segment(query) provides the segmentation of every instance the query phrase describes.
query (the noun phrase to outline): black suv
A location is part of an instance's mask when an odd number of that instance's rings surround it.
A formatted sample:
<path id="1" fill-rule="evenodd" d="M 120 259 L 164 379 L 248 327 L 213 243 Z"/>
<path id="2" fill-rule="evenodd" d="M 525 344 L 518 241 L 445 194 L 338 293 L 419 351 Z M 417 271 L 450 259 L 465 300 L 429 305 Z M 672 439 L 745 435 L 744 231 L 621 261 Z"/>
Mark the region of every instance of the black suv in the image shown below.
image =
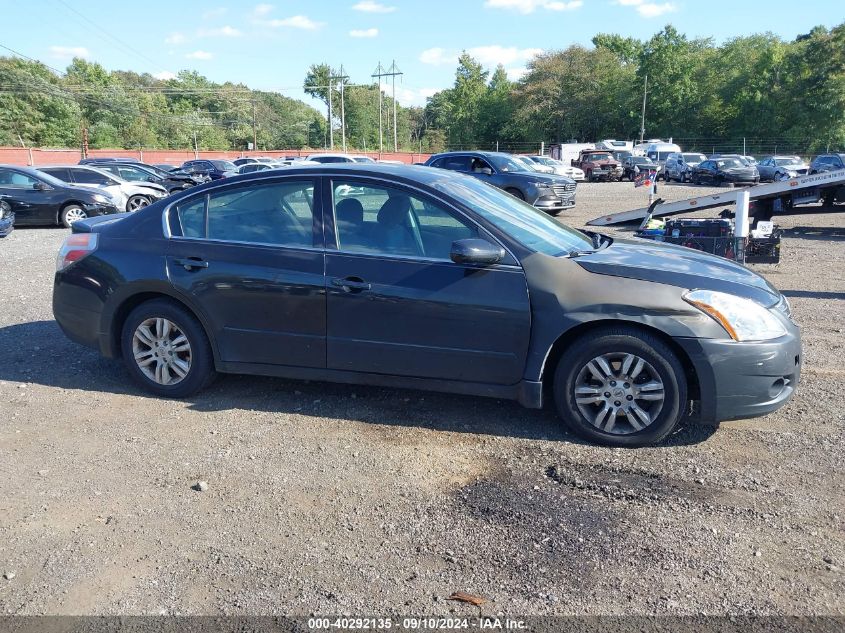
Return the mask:
<path id="1" fill-rule="evenodd" d="M 187 189 L 200 183 L 199 179 L 194 178 L 190 175 L 183 172 L 168 172 L 154 166 L 133 161 L 123 162 L 116 160 L 95 160 L 89 159 L 84 162 L 80 160 L 80 164 L 95 166 L 123 179 L 130 182 L 151 182 L 165 187 L 170 194 Z"/>
<path id="2" fill-rule="evenodd" d="M 428 166 L 465 173 L 497 187 L 551 215 L 556 215 L 565 209 L 575 206 L 576 184 L 574 180 L 563 176 L 526 171 L 526 167 L 513 159 L 509 154 L 493 152 L 448 152 L 433 155 L 424 164 Z"/>
<path id="3" fill-rule="evenodd" d="M 809 174 L 815 174 L 845 169 L 845 153 L 835 153 L 833 154 L 825 154 L 817 156 L 812 162 L 809 168 Z"/>
<path id="4" fill-rule="evenodd" d="M 198 159 L 183 163 L 181 169 L 189 175 L 198 176 L 204 179 L 216 180 L 232 176 L 237 174 L 237 166 L 233 163 L 227 160 L 211 159 Z"/>
<path id="5" fill-rule="evenodd" d="M 106 193 L 80 187 L 73 187 L 45 173 L 33 168 L 8 165 L 0 165 L 0 196 L 11 209 L 6 212 L 14 215 L 14 225 L 52 225 L 61 224 L 68 227 L 75 221 L 94 216 L 119 213 L 115 203 Z"/>

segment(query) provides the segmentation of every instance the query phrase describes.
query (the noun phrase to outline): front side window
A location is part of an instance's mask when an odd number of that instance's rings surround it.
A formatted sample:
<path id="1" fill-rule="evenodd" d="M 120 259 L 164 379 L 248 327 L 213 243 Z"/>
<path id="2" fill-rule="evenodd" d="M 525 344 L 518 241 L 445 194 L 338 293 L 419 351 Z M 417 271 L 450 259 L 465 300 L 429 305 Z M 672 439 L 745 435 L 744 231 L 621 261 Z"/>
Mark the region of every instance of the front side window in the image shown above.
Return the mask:
<path id="1" fill-rule="evenodd" d="M 0 169 L 0 186 L 17 189 L 34 189 L 35 187 L 40 181 L 37 179 L 22 173 L 6 169 Z"/>
<path id="2" fill-rule="evenodd" d="M 467 156 L 448 156 L 438 160 L 434 165 L 436 167 L 456 171 L 466 172 L 470 171 L 471 158 Z"/>
<path id="3" fill-rule="evenodd" d="M 449 261 L 452 243 L 457 240 L 479 236 L 477 228 L 459 215 L 434 202 L 400 189 L 362 183 L 349 180 L 334 180 L 333 185 L 333 199 L 338 247 L 344 251 L 399 256 L 423 257 Z"/>
<path id="4" fill-rule="evenodd" d="M 124 166 L 118 166 L 118 172 L 121 178 L 128 181 L 147 181 L 152 177 L 149 173 L 137 168 Z"/>
<path id="5" fill-rule="evenodd" d="M 313 181 L 301 181 L 240 186 L 189 200 L 177 206 L 176 211 L 182 230 L 183 236 L 246 243 L 309 247 L 313 246 Z"/>

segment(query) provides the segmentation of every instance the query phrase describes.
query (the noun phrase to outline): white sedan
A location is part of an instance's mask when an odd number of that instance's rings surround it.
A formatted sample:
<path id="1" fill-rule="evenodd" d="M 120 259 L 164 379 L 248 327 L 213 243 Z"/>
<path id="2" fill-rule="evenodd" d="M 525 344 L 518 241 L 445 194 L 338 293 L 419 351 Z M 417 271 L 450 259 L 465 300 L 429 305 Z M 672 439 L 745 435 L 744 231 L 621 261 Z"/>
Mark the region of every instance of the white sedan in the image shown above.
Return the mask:
<path id="1" fill-rule="evenodd" d="M 585 173 L 579 168 L 568 165 L 561 161 L 545 156 L 537 156 L 527 156 L 527 158 L 538 164 L 551 168 L 552 172 L 558 175 L 562 175 L 571 178 L 576 181 L 585 181 Z"/>
<path id="2" fill-rule="evenodd" d="M 102 190 L 111 197 L 118 209 L 122 209 L 128 212 L 135 211 L 168 196 L 168 190 L 160 185 L 149 182 L 132 182 L 124 180 L 106 171 L 93 166 L 83 165 L 53 165 L 40 168 L 41 171 L 67 183 L 77 186 Z"/>

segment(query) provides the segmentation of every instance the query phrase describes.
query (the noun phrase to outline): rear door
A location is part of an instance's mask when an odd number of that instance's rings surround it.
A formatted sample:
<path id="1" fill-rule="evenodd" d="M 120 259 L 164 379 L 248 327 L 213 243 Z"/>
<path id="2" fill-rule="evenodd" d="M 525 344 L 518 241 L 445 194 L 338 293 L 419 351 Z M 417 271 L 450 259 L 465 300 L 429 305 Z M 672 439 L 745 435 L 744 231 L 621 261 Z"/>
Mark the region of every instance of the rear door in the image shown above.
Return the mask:
<path id="1" fill-rule="evenodd" d="M 170 210 L 170 222 L 175 234 L 170 241 L 167 263 L 171 283 L 198 306 L 208 321 L 222 361 L 230 363 L 325 368 L 326 307 L 322 234 L 315 229 L 315 209 L 319 209 L 319 194 L 315 195 L 315 178 L 300 176 L 242 183 L 213 189 L 186 199 Z"/>
<path id="2" fill-rule="evenodd" d="M 515 259 L 487 267 L 453 263 L 449 256 L 453 241 L 475 236 L 494 241 L 461 213 L 419 191 L 363 178 L 326 178 L 324 193 L 327 234 L 327 362 L 330 369 L 493 384 L 516 384 L 523 374 L 530 330 L 530 310 L 526 280 Z"/>

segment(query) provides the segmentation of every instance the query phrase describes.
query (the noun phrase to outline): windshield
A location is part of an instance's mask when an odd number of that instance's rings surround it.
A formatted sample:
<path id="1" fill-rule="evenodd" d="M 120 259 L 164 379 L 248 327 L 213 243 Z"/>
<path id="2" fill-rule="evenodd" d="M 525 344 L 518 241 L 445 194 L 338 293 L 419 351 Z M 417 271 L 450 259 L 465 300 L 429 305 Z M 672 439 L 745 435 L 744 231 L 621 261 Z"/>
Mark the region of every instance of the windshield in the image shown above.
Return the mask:
<path id="1" fill-rule="evenodd" d="M 606 153 L 591 153 L 586 155 L 586 159 L 593 161 L 608 160 L 612 160 L 611 154 Z"/>
<path id="2" fill-rule="evenodd" d="M 139 168 L 163 178 L 168 178 L 171 176 L 171 172 L 165 170 L 153 165 L 139 165 Z"/>
<path id="3" fill-rule="evenodd" d="M 474 179 L 452 174 L 451 177 L 441 179 L 431 184 L 434 188 L 456 198 L 486 220 L 531 250 L 553 256 L 565 255 L 577 250 L 592 249 L 593 245 L 592 240 L 589 236 L 565 226 L 528 204 L 492 186 Z"/>
<path id="4" fill-rule="evenodd" d="M 236 171 L 237 167 L 231 162 L 223 160 L 211 160 L 212 165 L 217 169 L 223 171 Z"/>
<path id="5" fill-rule="evenodd" d="M 746 166 L 746 164 L 740 160 L 733 158 L 724 159 L 717 161 L 717 166 L 722 169 L 727 168 L 733 168 Z"/>
<path id="6" fill-rule="evenodd" d="M 513 160 L 522 166 L 522 171 L 536 172 L 539 165 L 527 158 L 521 157 L 514 157 Z"/>
<path id="7" fill-rule="evenodd" d="M 533 157 L 534 161 L 547 166 L 556 167 L 556 161 L 544 156 L 540 156 L 538 157 Z"/>
<path id="8" fill-rule="evenodd" d="M 775 159 L 775 163 L 777 166 L 781 166 L 797 164 L 801 164 L 801 160 L 797 157 L 790 158 L 781 158 Z"/>
<path id="9" fill-rule="evenodd" d="M 497 156 L 491 155 L 485 157 L 494 165 L 498 171 L 505 172 L 517 172 L 529 170 L 528 166 L 509 157 L 503 156 Z"/>
<path id="10" fill-rule="evenodd" d="M 707 159 L 704 155 L 700 154 L 696 154 L 692 153 L 688 154 L 682 154 L 684 162 L 694 164 L 702 162 Z"/>
<path id="11" fill-rule="evenodd" d="M 650 159 L 646 157 L 632 157 L 630 161 L 634 164 L 647 164 L 652 163 Z"/>

